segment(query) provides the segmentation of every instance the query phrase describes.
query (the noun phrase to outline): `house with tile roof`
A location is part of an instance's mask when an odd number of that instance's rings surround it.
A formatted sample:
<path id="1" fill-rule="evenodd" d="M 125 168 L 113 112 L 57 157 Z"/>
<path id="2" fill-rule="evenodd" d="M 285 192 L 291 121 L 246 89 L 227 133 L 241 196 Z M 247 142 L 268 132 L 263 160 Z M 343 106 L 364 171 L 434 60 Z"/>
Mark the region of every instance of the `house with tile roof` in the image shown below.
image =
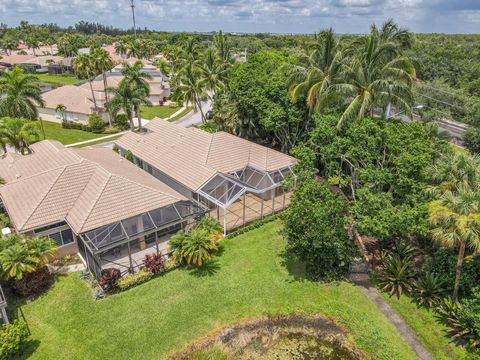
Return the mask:
<path id="1" fill-rule="evenodd" d="M 0 187 L 1 206 L 8 214 L 15 232 L 38 236 L 47 236 L 58 241 L 60 256 L 79 252 L 89 269 L 99 278 L 102 269 L 116 267 L 126 272 L 139 267 L 145 254 L 166 250 L 169 234 L 185 227 L 205 211 L 187 198 L 109 149 L 103 148 L 74 149 L 65 147 L 57 141 L 45 140 L 31 145 L 31 155 L 9 153 L 0 159 L 0 173 L 7 183 Z"/>
<path id="2" fill-rule="evenodd" d="M 123 155 L 130 150 L 134 156 L 134 161 L 145 170 L 186 197 L 209 208 L 212 215 L 222 222 L 226 232 L 251 221 L 279 211 L 289 205 L 290 193 L 284 187 L 284 180 L 293 175 L 292 168 L 298 161 L 294 158 L 272 149 L 224 132 L 208 133 L 196 128 L 183 128 L 160 119 L 153 119 L 145 127 L 146 133 L 127 133 L 115 142 Z"/>

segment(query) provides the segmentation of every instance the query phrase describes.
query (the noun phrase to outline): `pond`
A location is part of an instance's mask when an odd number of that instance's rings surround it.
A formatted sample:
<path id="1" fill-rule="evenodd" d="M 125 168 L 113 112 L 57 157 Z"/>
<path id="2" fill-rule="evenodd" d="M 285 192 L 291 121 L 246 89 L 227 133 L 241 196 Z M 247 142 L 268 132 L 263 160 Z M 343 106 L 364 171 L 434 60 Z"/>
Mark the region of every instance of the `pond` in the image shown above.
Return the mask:
<path id="1" fill-rule="evenodd" d="M 171 357 L 171 359 L 194 360 L 208 359 L 213 360 L 235 359 L 242 360 L 258 359 L 269 360 L 352 360 L 367 358 L 349 338 L 345 330 L 328 318 L 321 316 L 308 316 L 300 314 L 294 314 L 289 316 L 279 317 L 271 317 L 247 321 L 222 330 L 197 343 L 192 344 L 183 351 Z"/>

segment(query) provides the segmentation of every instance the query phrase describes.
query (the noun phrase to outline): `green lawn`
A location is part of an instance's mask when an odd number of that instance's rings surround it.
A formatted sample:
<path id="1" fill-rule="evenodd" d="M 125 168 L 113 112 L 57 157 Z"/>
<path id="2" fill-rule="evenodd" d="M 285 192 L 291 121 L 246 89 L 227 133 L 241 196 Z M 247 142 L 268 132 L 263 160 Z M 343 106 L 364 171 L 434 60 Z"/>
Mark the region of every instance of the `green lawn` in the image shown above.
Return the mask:
<path id="1" fill-rule="evenodd" d="M 168 120 L 170 122 L 174 122 L 182 118 L 193 110 L 193 108 L 191 107 L 186 107 L 182 112 Z"/>
<path id="2" fill-rule="evenodd" d="M 156 117 L 158 117 L 164 119 L 178 111 L 180 108 L 176 107 L 172 108 L 168 106 L 145 106 L 141 108 L 141 117 L 150 120 Z"/>
<path id="3" fill-rule="evenodd" d="M 76 84 L 80 82 L 74 75 L 59 75 L 41 74 L 37 74 L 35 75 L 39 78 L 40 82 L 49 84 L 58 85 L 71 85 Z"/>
<path id="4" fill-rule="evenodd" d="M 72 129 L 66 129 L 62 128 L 60 123 L 51 122 L 47 121 L 42 121 L 46 139 L 50 139 L 59 141 L 64 144 L 69 144 L 87 140 L 94 139 L 105 136 L 105 134 L 97 134 L 80 130 Z"/>
<path id="5" fill-rule="evenodd" d="M 416 333 L 423 345 L 433 354 L 434 358 L 439 360 L 456 359 L 466 359 L 467 353 L 461 348 L 449 343 L 449 339 L 446 335 L 446 326 L 436 320 L 435 313 L 424 308 L 418 308 L 414 302 L 407 296 L 402 296 L 399 300 L 395 297 L 390 298 L 387 294 L 385 297 L 395 311 L 404 318 L 407 323 Z"/>
<path id="6" fill-rule="evenodd" d="M 77 274 L 61 275 L 47 294 L 22 306 L 23 312 L 31 330 L 31 359 L 158 359 L 215 330 L 243 319 L 270 314 L 285 314 L 293 312 L 320 313 L 336 319 L 351 332 L 351 337 L 360 347 L 374 358 L 385 360 L 416 359 L 415 355 L 393 326 L 358 287 L 344 282 L 327 285 L 303 280 L 289 273 L 282 255 L 286 244 L 279 234 L 280 223 L 276 221 L 234 238 L 222 242 L 221 253 L 207 270 L 201 272 L 185 269 L 178 269 L 125 292 L 97 301 L 92 300 L 92 292 Z"/>

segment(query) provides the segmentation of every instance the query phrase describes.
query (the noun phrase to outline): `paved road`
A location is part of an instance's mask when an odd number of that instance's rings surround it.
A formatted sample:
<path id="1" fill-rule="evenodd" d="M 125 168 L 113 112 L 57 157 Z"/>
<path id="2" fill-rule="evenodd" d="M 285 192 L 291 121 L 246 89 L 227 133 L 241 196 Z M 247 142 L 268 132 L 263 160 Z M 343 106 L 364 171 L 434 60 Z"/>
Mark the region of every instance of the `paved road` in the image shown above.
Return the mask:
<path id="1" fill-rule="evenodd" d="M 200 111 L 194 112 L 192 111 L 186 115 L 181 119 L 174 123 L 182 127 L 190 127 L 201 123 L 202 122 L 201 115 Z M 211 109 L 211 101 L 209 100 L 202 104 L 202 109 L 204 114 L 209 110 Z"/>
<path id="2" fill-rule="evenodd" d="M 452 142 L 458 145 L 463 145 L 463 135 L 466 130 L 469 126 L 465 124 L 450 120 L 442 119 L 437 122 L 439 130 L 448 132 L 452 138 Z M 401 117 L 404 122 L 409 122 L 412 120 L 408 116 L 402 115 Z M 421 120 L 420 116 L 414 115 L 414 120 Z"/>

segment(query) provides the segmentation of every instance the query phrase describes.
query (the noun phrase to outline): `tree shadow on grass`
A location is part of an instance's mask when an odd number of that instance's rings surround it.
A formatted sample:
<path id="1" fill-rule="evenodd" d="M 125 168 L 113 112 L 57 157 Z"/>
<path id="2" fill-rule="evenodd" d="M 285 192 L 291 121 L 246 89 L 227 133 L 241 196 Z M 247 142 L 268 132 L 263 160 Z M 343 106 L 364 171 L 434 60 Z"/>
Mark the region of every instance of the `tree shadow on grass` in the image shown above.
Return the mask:
<path id="1" fill-rule="evenodd" d="M 208 262 L 201 267 L 199 268 L 191 266 L 187 268 L 190 274 L 196 277 L 208 277 L 212 276 L 216 274 L 220 268 L 220 266 L 217 259 L 213 258 L 210 262 Z"/>
<path id="2" fill-rule="evenodd" d="M 309 281 L 311 280 L 308 276 L 305 265 L 295 254 L 288 250 L 284 250 L 283 252 L 279 254 L 281 261 L 281 266 L 283 266 L 293 278 L 295 282 L 296 281 Z"/>
<path id="3" fill-rule="evenodd" d="M 23 345 L 21 353 L 18 354 L 13 357 L 13 359 L 18 360 L 22 359 L 21 360 L 30 358 L 40 345 L 40 341 L 36 339 L 28 339 Z"/>

